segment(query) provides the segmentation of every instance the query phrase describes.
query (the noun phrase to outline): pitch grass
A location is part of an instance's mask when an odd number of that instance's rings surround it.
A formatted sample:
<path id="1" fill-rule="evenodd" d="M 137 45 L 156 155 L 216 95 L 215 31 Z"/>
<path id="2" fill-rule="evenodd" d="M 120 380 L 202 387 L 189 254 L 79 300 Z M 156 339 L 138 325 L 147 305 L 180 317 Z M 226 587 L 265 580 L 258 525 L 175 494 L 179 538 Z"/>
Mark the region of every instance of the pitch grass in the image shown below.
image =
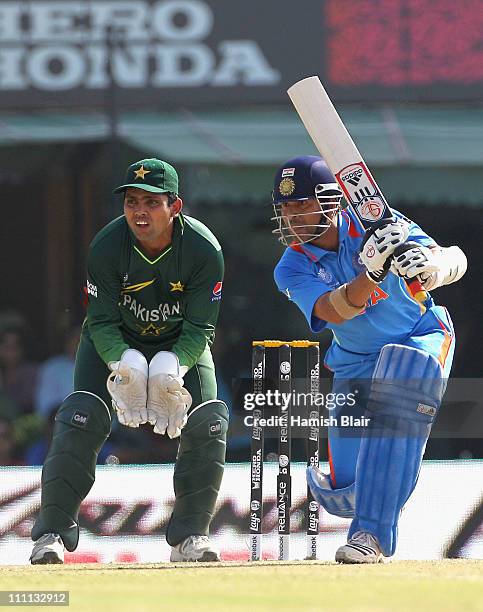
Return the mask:
<path id="1" fill-rule="evenodd" d="M 483 561 L 449 560 L 421 562 L 406 561 L 374 566 L 353 566 L 318 562 L 258 563 L 114 565 L 18 566 L 7 566 L 0 569 L 0 590 L 70 590 L 70 606 L 58 610 L 100 612 L 138 612 L 159 610 L 171 612 L 236 611 L 328 611 L 375 612 L 456 611 L 460 612 L 483 611 Z"/>

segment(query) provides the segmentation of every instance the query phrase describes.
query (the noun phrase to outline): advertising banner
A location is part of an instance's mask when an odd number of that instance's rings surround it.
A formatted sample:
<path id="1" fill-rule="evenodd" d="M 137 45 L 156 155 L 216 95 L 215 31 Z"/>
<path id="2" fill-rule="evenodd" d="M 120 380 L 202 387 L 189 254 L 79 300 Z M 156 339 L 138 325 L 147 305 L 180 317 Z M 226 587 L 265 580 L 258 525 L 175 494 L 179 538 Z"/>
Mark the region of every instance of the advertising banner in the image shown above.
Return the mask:
<path id="1" fill-rule="evenodd" d="M 82 506 L 80 514 L 81 533 L 79 546 L 75 553 L 67 553 L 67 562 L 160 562 L 169 560 L 170 549 L 165 540 L 165 530 L 174 502 L 172 486 L 173 465 L 154 466 L 99 466 L 95 484 Z M 424 462 L 416 490 L 404 509 L 401 519 L 399 545 L 395 559 L 439 559 L 446 555 L 479 558 L 483 557 L 483 539 L 481 501 L 481 484 L 483 480 L 483 461 Z M 0 483 L 0 564 L 27 564 L 31 549 L 30 531 L 40 503 L 40 468 L 2 468 Z M 248 527 L 250 519 L 249 464 L 228 464 L 226 469 L 210 534 L 221 551 L 223 560 L 244 561 L 249 559 Z M 295 464 L 293 468 L 290 550 L 290 559 L 303 559 L 306 552 L 305 517 L 305 465 Z M 263 558 L 274 559 L 278 556 L 276 489 L 277 463 L 266 463 L 264 473 Z M 318 559 L 333 560 L 336 549 L 345 541 L 349 521 L 321 512 Z"/>
<path id="2" fill-rule="evenodd" d="M 408 101 L 476 100 L 483 94 L 483 50 L 481 44 L 483 13 L 481 0 L 465 0 L 465 10 L 452 0 L 391 0 L 306 0 L 298 5 L 288 0 L 247 0 L 242 3 L 207 0 L 78 0 L 33 0 L 29 2 L 0 2 L 0 109 L 43 108 L 104 108 L 115 105 L 122 108 L 195 108 L 205 105 L 268 103 L 289 104 L 285 89 L 297 80 L 317 73 L 335 100 L 352 102 L 385 100 Z"/>
<path id="3" fill-rule="evenodd" d="M 152 106 L 166 108 L 176 105 L 223 104 L 235 101 L 254 102 L 281 101 L 285 83 L 319 69 L 322 46 L 320 40 L 321 2 L 308 1 L 305 11 L 293 11 L 288 1 L 273 0 L 221 3 L 214 0 L 198 0 L 60 1 L 34 1 L 27 3 L 0 3 L 0 98 L 2 106 L 70 107 L 81 106 L 101 107 L 114 101 L 123 107 Z M 314 46 L 320 50 L 313 54 Z"/>

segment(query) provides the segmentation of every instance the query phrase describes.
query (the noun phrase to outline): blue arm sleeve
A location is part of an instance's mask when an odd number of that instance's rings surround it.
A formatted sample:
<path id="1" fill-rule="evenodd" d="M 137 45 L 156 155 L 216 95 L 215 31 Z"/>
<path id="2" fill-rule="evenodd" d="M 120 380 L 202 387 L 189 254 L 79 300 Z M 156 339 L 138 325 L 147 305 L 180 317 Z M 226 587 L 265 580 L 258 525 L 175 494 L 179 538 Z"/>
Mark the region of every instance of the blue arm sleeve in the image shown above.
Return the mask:
<path id="1" fill-rule="evenodd" d="M 421 228 L 421 227 L 414 222 L 398 211 L 391 208 L 393 212 L 397 219 L 402 219 L 410 224 L 409 235 L 408 240 L 411 240 L 428 247 L 437 246 L 436 241 L 426 234 Z"/>
<path id="2" fill-rule="evenodd" d="M 317 276 L 315 266 L 308 260 L 303 261 L 304 257 L 295 255 L 297 261 L 290 257 L 285 258 L 293 261 L 284 261 L 284 257 L 275 269 L 274 276 L 278 289 L 297 305 L 304 315 L 312 332 L 319 332 L 325 328 L 327 322 L 313 316 L 312 312 L 317 299 L 332 289 Z"/>

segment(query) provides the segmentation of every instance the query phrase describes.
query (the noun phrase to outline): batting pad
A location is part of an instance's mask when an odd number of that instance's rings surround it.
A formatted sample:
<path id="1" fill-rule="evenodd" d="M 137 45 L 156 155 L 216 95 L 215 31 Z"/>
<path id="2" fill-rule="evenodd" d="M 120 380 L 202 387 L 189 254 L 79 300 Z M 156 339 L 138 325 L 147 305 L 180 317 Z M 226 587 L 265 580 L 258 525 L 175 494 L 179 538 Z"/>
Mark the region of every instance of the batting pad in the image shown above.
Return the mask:
<path id="1" fill-rule="evenodd" d="M 68 396 L 61 405 L 56 415 L 51 445 L 42 470 L 42 498 L 40 512 L 32 530 L 32 539 L 36 540 L 46 533 L 55 533 L 60 535 L 67 550 L 72 551 L 76 549 L 79 536 L 78 515 L 81 504 L 94 483 L 97 457 L 110 432 L 111 424 L 110 410 L 101 398 L 89 392 L 77 391 Z"/>
<path id="2" fill-rule="evenodd" d="M 341 489 L 333 489 L 331 485 L 329 476 L 325 474 L 317 467 L 309 466 L 306 471 L 307 483 L 314 497 L 319 503 L 328 513 L 344 518 L 354 518 L 355 494 L 355 483 Z"/>
<path id="3" fill-rule="evenodd" d="M 174 487 L 176 500 L 166 534 L 166 540 L 173 547 L 191 535 L 208 535 L 224 470 L 229 413 L 226 404 L 220 400 L 210 400 L 197 406 L 190 412 L 186 426 L 182 430 L 179 448 L 174 471 Z"/>
<path id="4" fill-rule="evenodd" d="M 421 350 L 390 343 L 382 349 L 376 364 L 365 416 L 370 420 L 363 434 L 356 469 L 356 512 L 349 531 L 349 537 L 357 531 L 367 531 L 376 536 L 385 555 L 390 556 L 394 554 L 397 542 L 397 527 L 400 513 L 416 484 L 427 440 L 434 420 L 439 409 L 443 393 L 442 368 L 434 357 Z"/>

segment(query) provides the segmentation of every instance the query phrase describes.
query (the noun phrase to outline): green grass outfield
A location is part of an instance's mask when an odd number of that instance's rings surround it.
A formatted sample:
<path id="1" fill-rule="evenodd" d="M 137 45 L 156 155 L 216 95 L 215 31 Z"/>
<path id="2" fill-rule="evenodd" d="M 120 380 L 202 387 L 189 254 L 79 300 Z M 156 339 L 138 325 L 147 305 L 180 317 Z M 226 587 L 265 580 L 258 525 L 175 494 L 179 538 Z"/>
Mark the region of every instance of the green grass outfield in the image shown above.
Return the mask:
<path id="1" fill-rule="evenodd" d="M 384 565 L 356 566 L 317 562 L 264 562 L 258 563 L 114 565 L 18 566 L 4 566 L 0 571 L 0 590 L 70 590 L 70 606 L 56 608 L 62 610 L 133 612 L 156 610 L 179 612 L 188 610 L 197 612 L 234 610 L 246 612 L 256 611 L 303 610 L 411 612 L 420 611 L 483 611 L 483 561 L 459 560 L 440 561 L 400 561 Z"/>

